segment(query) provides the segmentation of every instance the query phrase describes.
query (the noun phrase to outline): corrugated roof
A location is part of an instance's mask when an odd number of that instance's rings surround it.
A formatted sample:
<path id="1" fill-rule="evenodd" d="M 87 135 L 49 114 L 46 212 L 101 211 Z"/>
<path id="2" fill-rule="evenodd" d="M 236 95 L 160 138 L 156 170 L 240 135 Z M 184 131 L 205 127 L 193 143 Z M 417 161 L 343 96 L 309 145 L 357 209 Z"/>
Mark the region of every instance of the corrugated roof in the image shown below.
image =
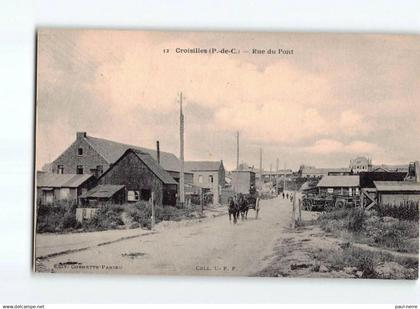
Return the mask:
<path id="1" fill-rule="evenodd" d="M 145 152 L 151 155 L 153 159 L 157 161 L 157 151 L 151 149 L 130 145 L 95 137 L 89 136 L 84 137 L 90 144 L 104 159 L 110 163 L 115 163 L 129 148 Z M 160 165 L 167 171 L 180 171 L 180 161 L 174 154 L 166 152 L 160 151 Z"/>
<path id="2" fill-rule="evenodd" d="M 358 187 L 359 185 L 359 176 L 355 175 L 350 175 L 348 176 L 323 176 L 319 182 L 317 186 L 318 187 Z"/>
<path id="3" fill-rule="evenodd" d="M 183 164 L 187 170 L 194 171 L 218 171 L 223 163 L 220 161 L 187 161 Z"/>
<path id="4" fill-rule="evenodd" d="M 152 171 L 164 184 L 177 184 L 177 183 L 169 173 L 165 170 L 153 159 L 151 155 L 142 151 L 135 149 L 128 149 L 126 153 L 130 151 L 134 152 Z"/>
<path id="5" fill-rule="evenodd" d="M 37 173 L 37 187 L 51 187 L 58 188 L 62 187 L 71 188 L 77 188 L 86 181 L 93 176 L 89 174 L 62 174 L 48 173 L 44 172 L 42 173 Z"/>
<path id="6" fill-rule="evenodd" d="M 93 188 L 87 192 L 81 195 L 80 198 L 110 198 L 115 194 L 121 190 L 125 188 L 125 186 L 123 185 L 111 185 L 105 184 L 107 185 L 99 185 Z"/>
<path id="7" fill-rule="evenodd" d="M 420 191 L 420 183 L 416 182 L 400 181 L 374 181 L 374 184 L 378 192 L 379 191 Z"/>

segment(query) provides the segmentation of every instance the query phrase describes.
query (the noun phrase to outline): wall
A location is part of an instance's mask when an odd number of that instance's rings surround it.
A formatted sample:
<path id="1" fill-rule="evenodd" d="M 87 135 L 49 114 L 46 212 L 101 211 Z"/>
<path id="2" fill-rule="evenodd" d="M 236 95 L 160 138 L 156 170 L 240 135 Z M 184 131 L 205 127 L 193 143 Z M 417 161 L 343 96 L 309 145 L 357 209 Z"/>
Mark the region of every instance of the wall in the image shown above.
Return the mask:
<path id="1" fill-rule="evenodd" d="M 163 183 L 134 153 L 129 152 L 120 160 L 106 173 L 98 180 L 99 184 L 125 185 L 127 191 L 134 190 L 139 191 L 143 189 L 150 190 L 155 193 L 154 194 L 155 201 L 157 205 L 162 205 Z"/>
<path id="2" fill-rule="evenodd" d="M 100 155 L 96 152 L 84 138 L 79 136 L 74 143 L 69 146 L 57 159 L 52 162 L 51 168 L 53 173 L 57 173 L 57 165 L 64 165 L 64 174 L 77 174 L 77 165 L 82 165 L 84 169 L 83 174 L 89 174 L 87 173 L 93 174 L 92 170 L 96 170 L 98 165 L 103 165 L 103 171 L 106 171 L 109 167 L 108 162 Z M 83 148 L 83 155 L 79 156 L 78 153 L 78 148 Z"/>
<path id="3" fill-rule="evenodd" d="M 403 202 L 408 201 L 412 201 L 416 202 L 420 201 L 420 192 L 416 193 L 398 193 L 394 194 L 390 193 L 379 193 L 378 199 L 380 203 L 385 204 L 398 205 Z"/>

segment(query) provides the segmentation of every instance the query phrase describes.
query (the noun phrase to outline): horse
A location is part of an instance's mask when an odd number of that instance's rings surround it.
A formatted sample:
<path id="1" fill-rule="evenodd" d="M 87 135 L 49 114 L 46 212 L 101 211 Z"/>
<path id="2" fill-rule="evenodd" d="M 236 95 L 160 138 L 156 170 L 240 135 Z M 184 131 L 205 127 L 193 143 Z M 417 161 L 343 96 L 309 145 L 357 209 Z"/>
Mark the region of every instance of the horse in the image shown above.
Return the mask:
<path id="1" fill-rule="evenodd" d="M 231 196 L 228 201 L 228 206 L 229 220 L 230 224 L 232 220 L 232 215 L 233 217 L 233 223 L 236 224 L 239 217 L 239 208 L 237 203 Z"/>
<path id="2" fill-rule="evenodd" d="M 249 211 L 249 207 L 247 199 L 241 194 L 239 194 L 238 201 L 239 210 L 241 217 L 242 220 L 247 219 L 248 211 Z"/>

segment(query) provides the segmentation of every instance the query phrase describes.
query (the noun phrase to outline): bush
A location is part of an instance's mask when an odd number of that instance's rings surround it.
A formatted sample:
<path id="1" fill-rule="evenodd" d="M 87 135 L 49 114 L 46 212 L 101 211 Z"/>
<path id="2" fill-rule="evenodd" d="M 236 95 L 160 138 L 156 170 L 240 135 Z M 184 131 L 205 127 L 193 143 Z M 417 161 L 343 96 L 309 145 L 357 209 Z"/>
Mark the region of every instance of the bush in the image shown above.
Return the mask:
<path id="1" fill-rule="evenodd" d="M 347 227 L 349 231 L 358 232 L 362 231 L 365 221 L 366 217 L 365 212 L 363 208 L 351 208 L 347 217 Z"/>
<path id="2" fill-rule="evenodd" d="M 74 201 L 59 201 L 53 206 L 37 205 L 37 224 L 36 228 L 37 232 L 41 233 L 48 232 L 62 232 L 68 230 L 74 229 L 80 227 L 75 217 L 76 211 L 76 205 Z"/>
<path id="3" fill-rule="evenodd" d="M 409 220 L 419 222 L 419 202 L 407 201 L 398 205 L 384 204 L 378 204 L 377 208 L 379 215 L 383 217 L 391 217 L 400 219 L 405 220 Z"/>
<path id="4" fill-rule="evenodd" d="M 93 228 L 97 230 L 115 229 L 119 226 L 123 225 L 124 223 L 121 217 L 121 213 L 122 213 L 124 209 L 122 206 L 118 205 L 107 204 L 99 208 L 98 209 L 93 217 L 86 223 L 86 227 L 89 229 Z"/>

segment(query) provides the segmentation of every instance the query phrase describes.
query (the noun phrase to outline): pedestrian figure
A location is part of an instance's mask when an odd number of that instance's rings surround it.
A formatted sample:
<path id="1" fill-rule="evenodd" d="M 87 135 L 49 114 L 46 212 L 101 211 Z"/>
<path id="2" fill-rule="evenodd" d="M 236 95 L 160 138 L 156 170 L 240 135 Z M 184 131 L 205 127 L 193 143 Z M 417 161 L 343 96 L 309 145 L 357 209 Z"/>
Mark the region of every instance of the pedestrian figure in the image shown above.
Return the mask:
<path id="1" fill-rule="evenodd" d="M 284 200 L 285 196 L 284 191 L 282 194 L 282 197 Z"/>
<path id="2" fill-rule="evenodd" d="M 256 215 L 255 219 L 258 219 L 259 212 L 260 210 L 260 198 L 258 194 L 257 194 L 255 207 Z"/>
<path id="3" fill-rule="evenodd" d="M 289 199 L 289 195 L 290 194 L 286 193 L 286 198 Z"/>

